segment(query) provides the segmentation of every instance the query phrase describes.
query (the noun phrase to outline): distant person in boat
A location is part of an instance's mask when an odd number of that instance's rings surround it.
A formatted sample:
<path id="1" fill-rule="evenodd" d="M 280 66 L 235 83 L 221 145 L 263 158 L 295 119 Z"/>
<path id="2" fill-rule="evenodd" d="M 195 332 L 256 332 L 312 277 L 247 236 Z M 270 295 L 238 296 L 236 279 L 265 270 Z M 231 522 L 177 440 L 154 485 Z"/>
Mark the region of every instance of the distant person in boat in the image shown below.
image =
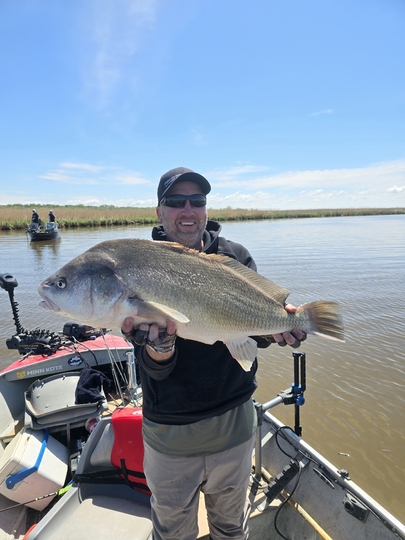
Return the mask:
<path id="1" fill-rule="evenodd" d="M 32 215 L 31 222 L 38 225 L 39 223 L 39 216 L 35 209 L 32 210 Z"/>
<path id="2" fill-rule="evenodd" d="M 257 420 L 256 411 L 251 397 L 256 388 L 257 358 L 247 373 L 232 356 L 224 343 L 219 342 L 209 345 L 176 337 L 174 322 L 167 320 L 167 329 L 158 328 L 157 324 L 143 324 L 134 328 L 132 318 L 126 318 L 121 330 L 134 344 L 143 390 L 143 434 L 145 450 L 144 471 L 152 495 L 151 499 L 154 540 L 180 540 L 198 538 L 197 512 L 200 492 L 204 493 L 211 539 L 216 540 L 227 538 L 242 540 L 248 538 L 249 507 L 246 496 L 250 478 Z M 156 211 L 161 225 L 152 229 L 152 240 L 174 241 L 206 253 L 216 253 L 228 256 L 255 270 L 256 264 L 246 248 L 220 236 L 221 225 L 207 218 L 206 196 L 212 188 L 206 178 L 183 167 L 167 171 L 161 178 L 158 187 L 158 205 Z M 274 335 L 272 339 L 282 345 L 297 347 L 306 336 L 302 331 Z M 259 347 L 268 347 L 269 341 L 256 337 Z M 288 304 L 285 310 L 294 312 L 297 308 Z"/>
<path id="3" fill-rule="evenodd" d="M 32 210 L 32 214 L 31 223 L 29 229 L 33 231 L 38 231 L 41 224 L 41 219 L 40 221 L 39 216 L 35 209 Z"/>
<path id="4" fill-rule="evenodd" d="M 48 219 L 49 222 L 55 222 L 56 220 L 55 216 L 53 212 L 53 210 L 49 210 L 49 214 Z"/>

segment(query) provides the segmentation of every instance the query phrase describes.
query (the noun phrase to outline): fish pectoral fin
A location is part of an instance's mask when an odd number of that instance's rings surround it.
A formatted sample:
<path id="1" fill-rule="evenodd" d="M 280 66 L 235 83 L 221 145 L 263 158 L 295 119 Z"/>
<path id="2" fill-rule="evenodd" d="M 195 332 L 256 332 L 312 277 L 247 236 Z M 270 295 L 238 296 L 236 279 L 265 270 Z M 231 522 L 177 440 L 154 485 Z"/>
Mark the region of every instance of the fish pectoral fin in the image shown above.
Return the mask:
<path id="1" fill-rule="evenodd" d="M 143 306 L 153 312 L 158 312 L 168 318 L 180 323 L 188 323 L 191 321 L 184 314 L 176 310 L 165 305 L 150 301 L 142 302 Z"/>
<path id="2" fill-rule="evenodd" d="M 249 337 L 242 341 L 234 342 L 224 342 L 230 352 L 233 358 L 237 360 L 241 366 L 245 371 L 250 371 L 253 363 L 257 355 L 257 342 Z"/>

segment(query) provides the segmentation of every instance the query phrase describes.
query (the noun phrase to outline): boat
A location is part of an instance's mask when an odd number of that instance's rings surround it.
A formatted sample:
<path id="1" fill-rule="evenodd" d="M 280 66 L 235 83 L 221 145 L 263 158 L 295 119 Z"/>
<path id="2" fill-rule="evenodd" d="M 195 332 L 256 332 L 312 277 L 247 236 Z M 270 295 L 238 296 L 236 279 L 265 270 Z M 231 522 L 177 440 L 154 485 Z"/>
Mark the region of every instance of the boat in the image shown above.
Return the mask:
<path id="1" fill-rule="evenodd" d="M 106 329 L 96 329 L 70 321 L 65 322 L 62 332 L 54 332 L 44 329 L 27 330 L 21 324 L 18 305 L 14 297 L 14 292 L 19 282 L 10 274 L 0 274 L 0 285 L 9 295 L 16 332 L 12 337 L 6 340 L 7 348 L 18 352 L 18 358 L 0 372 L 0 540 L 24 538 L 27 531 L 53 503 L 60 491 L 71 478 L 89 433 L 86 424 L 92 418 L 98 419 L 104 413 L 109 414 L 109 406 L 114 409 L 121 404 L 133 401 L 132 394 L 126 395 L 122 388 L 132 388 L 133 382 L 127 379 L 128 367 L 133 360 L 133 347 L 122 337 L 113 335 Z M 100 396 L 77 400 L 76 392 L 81 374 L 88 373 L 107 379 L 109 390 L 106 400 L 105 384 L 100 390 Z M 96 389 L 90 387 L 87 391 L 91 393 Z"/>
<path id="2" fill-rule="evenodd" d="M 51 240 L 55 239 L 59 237 L 59 230 L 57 222 L 47 222 L 44 229 L 41 224 L 33 223 L 30 224 L 27 230 L 27 234 L 31 241 L 40 241 Z"/>
<path id="3" fill-rule="evenodd" d="M 0 540 L 8 538 L 31 540 L 109 539 L 113 536 L 143 540 L 151 539 L 150 493 L 143 474 L 142 411 L 142 391 L 138 383 L 132 346 L 121 337 L 110 335 L 106 329 L 93 329 L 68 320 L 62 332 L 26 331 L 21 325 L 13 293 L 17 282 L 11 275 L 0 275 L 0 285 L 9 295 L 17 332 L 7 343 L 8 347 L 17 349 L 22 356 L 0 373 L 0 506 Z M 252 461 L 251 483 L 246 495 L 251 504 L 250 535 L 251 540 L 405 540 L 405 526 L 357 485 L 346 470 L 340 470 L 304 441 L 300 421 L 300 408 L 305 403 L 306 379 L 306 353 L 293 351 L 294 383 L 264 404 L 255 402 L 258 418 L 258 427 Z M 282 424 L 271 411 L 280 404 L 292 406 L 293 428 Z M 199 512 L 199 539 L 210 539 L 202 497 Z M 31 444 L 34 464 L 24 462 L 24 452 Z M 82 390 L 92 395 L 92 400 L 76 400 Z M 108 391 L 103 386 L 104 377 L 115 382 Z M 97 384 L 83 385 L 94 376 L 101 378 Z M 35 465 L 42 451 L 42 462 Z"/>

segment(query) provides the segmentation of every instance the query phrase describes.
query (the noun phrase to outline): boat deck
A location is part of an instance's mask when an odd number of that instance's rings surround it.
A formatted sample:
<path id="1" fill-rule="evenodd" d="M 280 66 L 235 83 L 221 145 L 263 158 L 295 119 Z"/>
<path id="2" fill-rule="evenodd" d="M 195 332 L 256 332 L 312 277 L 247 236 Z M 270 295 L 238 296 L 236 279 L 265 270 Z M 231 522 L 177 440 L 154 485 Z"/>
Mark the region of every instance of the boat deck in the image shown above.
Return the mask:
<path id="1" fill-rule="evenodd" d="M 281 499 L 276 499 L 269 505 L 263 491 L 259 490 L 255 497 L 249 489 L 247 496 L 251 504 L 251 511 L 249 525 L 251 537 L 264 540 L 269 537 L 269 513 L 275 513 L 279 508 L 281 504 Z M 200 497 L 198 520 L 199 531 L 198 540 L 209 540 L 210 538 L 205 505 L 204 500 L 204 496 L 201 492 Z"/>

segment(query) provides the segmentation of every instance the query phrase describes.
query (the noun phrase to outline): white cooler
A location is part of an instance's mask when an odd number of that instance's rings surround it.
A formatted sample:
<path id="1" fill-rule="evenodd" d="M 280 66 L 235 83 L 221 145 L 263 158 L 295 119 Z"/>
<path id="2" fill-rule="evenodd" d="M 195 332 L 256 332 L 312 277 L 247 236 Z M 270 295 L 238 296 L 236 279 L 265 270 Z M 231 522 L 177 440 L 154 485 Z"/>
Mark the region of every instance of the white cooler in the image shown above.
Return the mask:
<path id="1" fill-rule="evenodd" d="M 49 435 L 48 430 L 40 430 L 22 429 L 14 438 L 5 449 L 0 458 L 0 493 L 9 499 L 21 503 L 25 503 L 34 499 L 57 491 L 64 486 L 68 468 L 69 454 L 68 448 Z M 32 508 L 41 511 L 51 502 L 54 496 L 26 504 Z"/>

